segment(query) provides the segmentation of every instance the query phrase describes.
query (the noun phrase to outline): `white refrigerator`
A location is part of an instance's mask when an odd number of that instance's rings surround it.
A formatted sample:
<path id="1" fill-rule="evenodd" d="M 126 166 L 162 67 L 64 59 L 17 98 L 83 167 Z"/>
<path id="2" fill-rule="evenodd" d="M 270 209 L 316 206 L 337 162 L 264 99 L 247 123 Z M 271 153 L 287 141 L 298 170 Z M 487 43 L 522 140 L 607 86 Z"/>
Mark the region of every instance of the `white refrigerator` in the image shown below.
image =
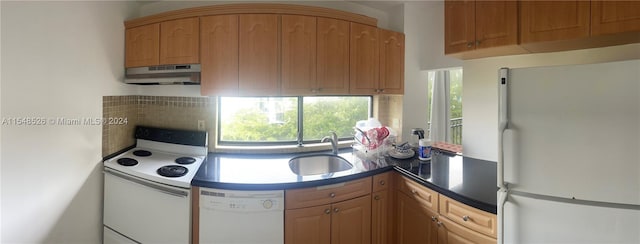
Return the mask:
<path id="1" fill-rule="evenodd" d="M 498 243 L 560 243 L 564 244 L 583 243 L 640 243 L 640 60 L 593 64 L 509 69 L 499 69 L 499 143 L 498 170 L 498 222 L 499 228 Z"/>

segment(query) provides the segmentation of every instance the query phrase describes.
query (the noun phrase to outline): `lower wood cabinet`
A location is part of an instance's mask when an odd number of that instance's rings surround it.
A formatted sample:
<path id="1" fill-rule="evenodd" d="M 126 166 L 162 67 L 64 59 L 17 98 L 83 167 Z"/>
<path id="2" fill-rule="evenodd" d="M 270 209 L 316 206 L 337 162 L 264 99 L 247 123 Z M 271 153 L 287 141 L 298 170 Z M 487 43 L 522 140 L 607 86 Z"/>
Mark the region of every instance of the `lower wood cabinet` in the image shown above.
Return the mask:
<path id="1" fill-rule="evenodd" d="M 479 210 L 449 198 L 421 185 L 406 177 L 398 175 L 395 189 L 396 199 L 396 214 L 395 218 L 396 232 L 396 243 L 452 244 L 463 243 L 475 243 L 479 244 L 490 243 L 496 244 L 497 224 L 496 215 Z"/>
<path id="2" fill-rule="evenodd" d="M 396 239 L 396 243 L 437 243 L 437 227 L 433 220 L 437 217 L 437 213 L 435 213 L 416 200 L 408 196 L 401 192 L 396 191 Z"/>
<path id="3" fill-rule="evenodd" d="M 436 244 L 475 243 L 479 244 L 496 243 L 496 215 L 476 209 L 447 197 L 395 172 L 389 172 L 343 183 L 309 188 L 288 190 L 285 194 L 285 244 L 360 244 L 407 243 Z"/>
<path id="4" fill-rule="evenodd" d="M 366 195 L 361 197 L 336 203 L 319 206 L 288 210 L 285 211 L 285 243 L 330 243 L 335 244 L 342 243 L 346 244 L 359 243 L 371 243 L 371 195 Z"/>
<path id="5" fill-rule="evenodd" d="M 285 243 L 290 244 L 315 244 L 356 244 L 360 243 L 365 244 L 371 243 L 372 217 L 372 200 L 371 196 L 372 184 L 372 177 L 364 178 L 347 182 L 310 188 L 287 190 L 285 194 Z"/>
<path id="6" fill-rule="evenodd" d="M 443 217 L 437 219 L 438 237 L 438 242 L 436 243 L 443 244 L 494 244 L 497 242 L 496 239 L 487 236 L 471 230 L 455 223 L 447 218 Z"/>
<path id="7" fill-rule="evenodd" d="M 372 209 L 371 214 L 372 218 L 371 231 L 372 236 L 371 241 L 372 244 L 390 244 L 395 243 L 393 237 L 394 231 L 393 226 L 394 228 L 394 195 L 392 191 L 392 187 L 394 172 L 388 172 L 373 176 L 372 196 L 371 203 Z"/>

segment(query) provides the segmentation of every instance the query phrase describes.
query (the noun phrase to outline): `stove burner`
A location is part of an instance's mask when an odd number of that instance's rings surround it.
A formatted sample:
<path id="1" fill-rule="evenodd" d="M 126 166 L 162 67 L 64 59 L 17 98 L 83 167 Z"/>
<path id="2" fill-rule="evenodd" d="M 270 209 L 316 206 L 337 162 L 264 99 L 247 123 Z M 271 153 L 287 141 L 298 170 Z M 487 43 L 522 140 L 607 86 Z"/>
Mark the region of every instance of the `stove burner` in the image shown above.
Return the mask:
<path id="1" fill-rule="evenodd" d="M 191 164 L 197 161 L 195 160 L 197 159 L 190 157 L 181 157 L 179 158 L 178 158 L 174 161 L 178 164 L 185 165 Z"/>
<path id="2" fill-rule="evenodd" d="M 134 159 L 130 158 L 121 158 L 117 160 L 117 163 L 124 166 L 133 166 L 138 164 L 138 161 Z"/>
<path id="3" fill-rule="evenodd" d="M 136 156 L 145 157 L 152 155 L 153 154 L 149 151 L 145 150 L 136 150 L 132 153 Z"/>
<path id="4" fill-rule="evenodd" d="M 157 172 L 159 175 L 167 177 L 180 177 L 186 175 L 188 171 L 189 170 L 185 167 L 177 165 L 167 165 L 169 166 L 164 166 L 158 169 Z"/>

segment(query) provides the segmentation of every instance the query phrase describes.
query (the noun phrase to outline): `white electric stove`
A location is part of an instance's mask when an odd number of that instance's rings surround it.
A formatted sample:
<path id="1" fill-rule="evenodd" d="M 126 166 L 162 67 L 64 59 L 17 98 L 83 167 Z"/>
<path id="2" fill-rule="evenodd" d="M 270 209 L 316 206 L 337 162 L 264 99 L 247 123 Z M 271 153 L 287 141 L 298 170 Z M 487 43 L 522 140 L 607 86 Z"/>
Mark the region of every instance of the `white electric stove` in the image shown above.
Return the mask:
<path id="1" fill-rule="evenodd" d="M 138 126 L 135 133 L 136 147 L 104 161 L 105 182 L 104 187 L 104 243 L 191 243 L 191 181 L 202 163 L 206 160 L 208 136 L 206 132 L 165 129 Z"/>

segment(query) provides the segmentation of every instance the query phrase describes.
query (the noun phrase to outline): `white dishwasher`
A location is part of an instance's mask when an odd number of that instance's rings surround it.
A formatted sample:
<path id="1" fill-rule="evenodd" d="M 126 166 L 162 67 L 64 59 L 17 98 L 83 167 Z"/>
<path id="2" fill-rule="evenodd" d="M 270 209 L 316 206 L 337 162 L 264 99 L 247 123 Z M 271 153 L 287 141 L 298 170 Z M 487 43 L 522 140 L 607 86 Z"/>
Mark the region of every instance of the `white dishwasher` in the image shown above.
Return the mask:
<path id="1" fill-rule="evenodd" d="M 199 203 L 199 242 L 205 244 L 263 244 L 284 244 L 284 190 L 268 191 L 248 191 L 201 188 Z"/>

